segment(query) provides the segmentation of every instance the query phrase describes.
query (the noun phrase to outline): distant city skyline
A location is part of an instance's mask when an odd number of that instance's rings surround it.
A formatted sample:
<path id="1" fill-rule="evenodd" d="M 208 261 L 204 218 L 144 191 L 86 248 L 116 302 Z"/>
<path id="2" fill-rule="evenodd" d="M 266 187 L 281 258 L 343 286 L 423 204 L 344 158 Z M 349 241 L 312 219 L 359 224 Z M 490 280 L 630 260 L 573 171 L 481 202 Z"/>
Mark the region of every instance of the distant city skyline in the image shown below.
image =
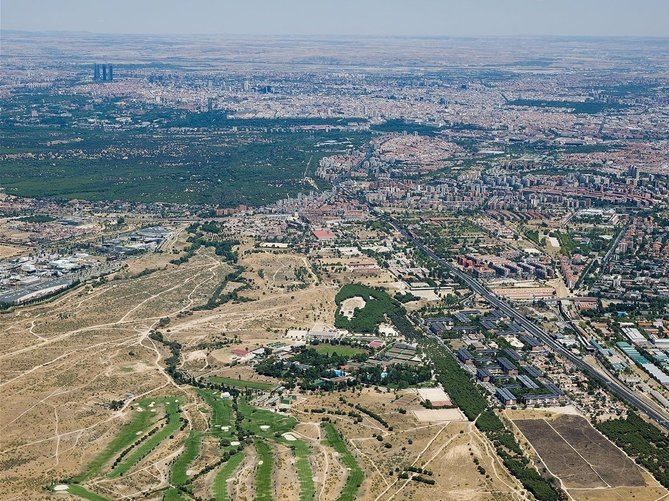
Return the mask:
<path id="1" fill-rule="evenodd" d="M 33 31 L 87 31 L 95 33 L 172 34 L 325 35 L 420 36 L 628 36 L 669 37 L 669 2 L 665 0 L 471 0 L 467 1 L 439 0 L 287 0 L 279 1 L 257 0 L 234 1 L 196 0 L 116 0 L 112 2 L 101 0 L 3 0 L 0 19 L 2 29 Z"/>

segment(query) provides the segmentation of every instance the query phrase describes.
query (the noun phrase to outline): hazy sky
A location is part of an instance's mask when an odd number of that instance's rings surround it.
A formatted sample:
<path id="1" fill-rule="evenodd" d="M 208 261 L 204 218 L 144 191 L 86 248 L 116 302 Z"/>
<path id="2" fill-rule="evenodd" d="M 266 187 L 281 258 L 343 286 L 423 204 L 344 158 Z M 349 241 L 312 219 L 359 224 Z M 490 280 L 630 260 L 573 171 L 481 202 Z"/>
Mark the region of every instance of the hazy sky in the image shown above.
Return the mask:
<path id="1" fill-rule="evenodd" d="M 669 37 L 669 0 L 237 0 L 0 0 L 1 28 L 36 31 L 58 30 L 112 33 L 203 34 L 330 34 L 425 36 L 438 35 L 523 35 L 654 36 Z"/>

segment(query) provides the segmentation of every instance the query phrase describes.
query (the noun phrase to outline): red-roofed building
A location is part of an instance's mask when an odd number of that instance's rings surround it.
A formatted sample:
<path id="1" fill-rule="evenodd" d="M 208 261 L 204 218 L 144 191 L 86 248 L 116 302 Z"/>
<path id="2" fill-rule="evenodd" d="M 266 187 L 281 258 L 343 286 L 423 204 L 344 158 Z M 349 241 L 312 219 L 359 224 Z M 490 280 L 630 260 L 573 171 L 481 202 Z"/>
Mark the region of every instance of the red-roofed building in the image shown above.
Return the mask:
<path id="1" fill-rule="evenodd" d="M 322 241 L 328 241 L 333 240 L 337 237 L 336 236 L 332 231 L 328 230 L 314 230 L 313 233 L 317 240 Z"/>
<path id="2" fill-rule="evenodd" d="M 243 357 L 247 356 L 250 352 L 246 349 L 242 348 L 236 348 L 231 350 L 231 354 L 232 354 L 238 357 Z"/>

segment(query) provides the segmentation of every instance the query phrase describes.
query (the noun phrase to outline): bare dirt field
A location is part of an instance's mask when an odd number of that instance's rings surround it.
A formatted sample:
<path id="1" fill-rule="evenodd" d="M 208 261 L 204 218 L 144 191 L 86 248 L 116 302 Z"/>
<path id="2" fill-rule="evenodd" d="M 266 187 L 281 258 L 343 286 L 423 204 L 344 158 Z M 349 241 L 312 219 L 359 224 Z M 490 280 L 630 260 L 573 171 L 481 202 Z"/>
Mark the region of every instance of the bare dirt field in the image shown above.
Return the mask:
<path id="1" fill-rule="evenodd" d="M 551 418 L 538 416 L 530 419 L 522 419 L 514 418 L 514 423 L 550 472 L 560 479 L 564 488 L 576 499 L 628 499 L 630 495 L 636 499 L 656 499 L 667 492 L 646 472 L 640 468 L 618 448 L 592 427 L 586 419 L 580 416 L 569 414 L 561 414 Z"/>
<path id="2" fill-rule="evenodd" d="M 5 259 L 13 257 L 21 253 L 24 249 L 20 247 L 14 246 L 4 245 L 0 244 L 0 259 Z"/>

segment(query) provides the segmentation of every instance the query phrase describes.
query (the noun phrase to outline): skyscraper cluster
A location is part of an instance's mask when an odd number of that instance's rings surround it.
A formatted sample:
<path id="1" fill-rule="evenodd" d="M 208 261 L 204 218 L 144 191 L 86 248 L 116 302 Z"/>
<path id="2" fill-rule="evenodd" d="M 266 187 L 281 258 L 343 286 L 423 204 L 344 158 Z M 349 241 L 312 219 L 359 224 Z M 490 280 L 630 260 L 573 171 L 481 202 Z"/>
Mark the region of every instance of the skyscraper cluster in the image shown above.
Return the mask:
<path id="1" fill-rule="evenodd" d="M 94 69 L 93 80 L 97 82 L 109 82 L 113 81 L 113 66 L 110 64 L 98 64 L 94 64 Z"/>

